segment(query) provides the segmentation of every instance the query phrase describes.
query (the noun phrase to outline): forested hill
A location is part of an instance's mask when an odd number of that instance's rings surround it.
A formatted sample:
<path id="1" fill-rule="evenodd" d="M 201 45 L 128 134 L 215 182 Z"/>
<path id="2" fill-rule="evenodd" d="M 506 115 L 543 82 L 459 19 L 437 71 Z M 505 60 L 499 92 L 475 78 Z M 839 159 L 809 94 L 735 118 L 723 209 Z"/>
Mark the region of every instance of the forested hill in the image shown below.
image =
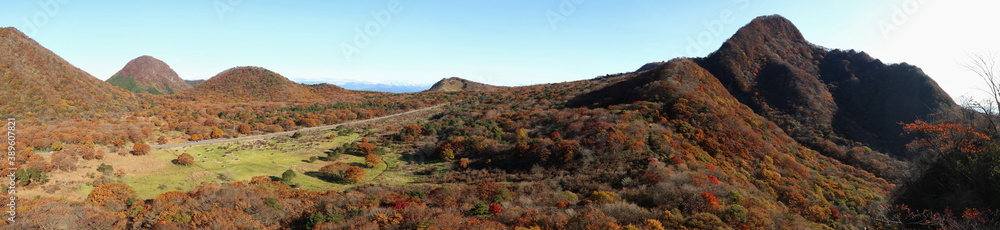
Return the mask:
<path id="1" fill-rule="evenodd" d="M 165 62 L 150 56 L 141 56 L 130 61 L 119 71 L 106 81 L 116 86 L 124 88 L 137 93 L 164 94 L 174 94 L 191 88 L 192 86 L 179 77 L 177 73 L 168 66 Z"/>
<path id="2" fill-rule="evenodd" d="M 102 81 L 74 66 L 13 27 L 0 28 L 0 89 L 5 90 L 0 96 L 0 113 L 8 115 L 27 116 L 38 118 L 50 118 L 60 116 L 89 117 L 98 113 L 123 112 L 136 108 L 138 100 L 132 93 Z"/>
<path id="3" fill-rule="evenodd" d="M 191 90 L 184 92 L 181 96 L 207 100 L 212 100 L 233 102 L 242 101 L 284 101 L 316 99 L 320 97 L 309 87 L 292 81 L 277 73 L 261 67 L 236 67 L 224 71 L 209 79 L 195 86 Z"/>

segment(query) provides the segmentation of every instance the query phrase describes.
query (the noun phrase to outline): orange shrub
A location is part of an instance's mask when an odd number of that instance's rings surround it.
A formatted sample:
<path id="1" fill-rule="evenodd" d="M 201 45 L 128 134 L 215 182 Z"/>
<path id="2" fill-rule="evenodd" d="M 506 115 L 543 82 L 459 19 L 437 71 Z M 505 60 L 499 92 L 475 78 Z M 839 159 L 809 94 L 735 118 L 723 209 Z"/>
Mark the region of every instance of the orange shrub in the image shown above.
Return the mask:
<path id="1" fill-rule="evenodd" d="M 194 160 L 193 156 L 192 156 L 187 153 L 183 153 L 177 157 L 176 162 L 177 164 L 184 165 L 190 165 L 194 163 Z"/>
<path id="2" fill-rule="evenodd" d="M 142 143 L 138 143 L 133 146 L 133 151 L 131 152 L 135 155 L 145 155 L 149 153 L 151 149 L 149 145 L 147 144 Z"/>
<path id="3" fill-rule="evenodd" d="M 355 166 L 350 166 L 346 171 L 344 177 L 344 179 L 351 183 L 356 183 L 364 181 L 365 173 L 365 172 L 361 167 Z"/>
<path id="4" fill-rule="evenodd" d="M 135 191 L 127 185 L 119 183 L 111 183 L 96 187 L 88 196 L 87 200 L 92 203 L 97 205 L 104 206 L 112 202 L 120 202 L 123 204 L 129 200 L 138 197 Z"/>
<path id="5" fill-rule="evenodd" d="M 381 157 L 378 156 L 373 154 L 367 154 L 365 157 L 365 165 L 368 167 L 374 167 L 382 164 L 382 160 Z"/>
<path id="6" fill-rule="evenodd" d="M 360 151 L 365 154 L 368 155 L 372 154 L 376 146 L 373 144 L 365 142 L 361 142 L 363 143 L 358 143 L 358 146 L 357 146 Z"/>

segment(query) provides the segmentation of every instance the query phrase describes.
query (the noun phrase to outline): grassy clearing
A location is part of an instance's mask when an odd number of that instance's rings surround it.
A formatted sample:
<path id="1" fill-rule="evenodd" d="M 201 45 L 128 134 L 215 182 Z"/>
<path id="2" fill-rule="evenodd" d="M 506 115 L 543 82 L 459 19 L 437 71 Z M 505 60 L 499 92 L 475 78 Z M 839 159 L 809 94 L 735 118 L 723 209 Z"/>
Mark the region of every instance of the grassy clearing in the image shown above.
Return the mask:
<path id="1" fill-rule="evenodd" d="M 182 153 L 187 153 L 195 157 L 195 165 L 185 166 L 170 164 L 159 170 L 133 174 L 123 178 L 123 182 L 133 187 L 142 198 L 150 198 L 167 191 L 188 191 L 201 184 L 208 182 L 222 182 L 248 180 L 256 176 L 280 176 L 282 172 L 290 168 L 300 174 L 318 169 L 325 162 L 319 161 L 311 163 L 305 161 L 313 156 L 325 156 L 324 151 L 359 139 L 357 134 L 328 139 L 323 138 L 330 133 L 319 133 L 295 139 L 287 137 L 277 137 L 260 140 L 254 140 L 189 147 L 154 150 L 151 155 L 162 161 L 169 162 Z M 292 181 L 301 185 L 303 189 L 320 190 L 329 190 L 344 186 L 301 175 Z"/>
<path id="2" fill-rule="evenodd" d="M 143 156 L 120 156 L 110 152 L 104 160 L 81 161 L 79 170 L 71 172 L 54 172 L 50 174 L 51 183 L 23 191 L 22 195 L 57 197 L 79 200 L 83 199 L 95 188 L 85 184 L 94 181 L 99 174 L 95 169 L 102 163 L 111 165 L 116 169 L 122 169 L 127 173 L 124 178 L 116 178 L 112 180 L 130 185 L 141 198 L 148 199 L 168 191 L 189 191 L 204 183 L 224 183 L 251 179 L 256 176 L 278 177 L 286 170 L 291 169 L 298 174 L 291 182 L 303 189 L 317 191 L 340 191 L 359 185 L 330 182 L 311 176 L 322 167 L 333 162 L 342 162 L 354 165 L 364 166 L 364 156 L 343 154 L 331 161 L 319 160 L 309 163 L 309 157 L 325 158 L 327 151 L 361 139 L 361 135 L 356 133 L 329 139 L 334 130 L 314 130 L 304 132 L 302 137 L 292 139 L 287 135 L 224 143 L 153 150 L 150 154 Z M 366 170 L 365 184 L 403 185 L 411 183 L 424 176 L 414 174 L 415 171 L 431 168 L 449 168 L 448 163 L 420 161 L 426 164 L 409 164 L 403 153 L 414 151 L 408 144 L 397 144 L 391 149 L 381 156 L 385 163 Z M 364 132 L 362 127 L 370 127 L 375 136 L 367 137 L 371 139 L 392 132 L 384 129 L 388 124 L 397 126 L 427 119 L 433 111 L 420 114 L 412 114 L 379 121 L 353 125 L 356 132 Z M 195 157 L 195 165 L 189 166 L 174 165 L 170 162 L 183 152 Z M 46 192 L 43 187 L 57 187 L 56 192 Z M 184 140 L 170 140 L 170 143 L 180 142 Z"/>

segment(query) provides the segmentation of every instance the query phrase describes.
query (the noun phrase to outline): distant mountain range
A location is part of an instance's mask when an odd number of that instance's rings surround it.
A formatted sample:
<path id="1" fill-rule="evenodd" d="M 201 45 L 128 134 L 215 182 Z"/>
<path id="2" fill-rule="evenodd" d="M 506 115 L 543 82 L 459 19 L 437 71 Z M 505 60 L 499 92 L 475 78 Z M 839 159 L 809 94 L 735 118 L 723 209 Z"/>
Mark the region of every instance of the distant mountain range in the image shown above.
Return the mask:
<path id="1" fill-rule="evenodd" d="M 363 91 L 385 92 L 392 93 L 411 93 L 424 91 L 432 88 L 433 84 L 403 84 L 381 83 L 353 81 L 345 82 L 334 82 L 311 80 L 292 80 L 292 81 L 303 84 L 311 85 L 326 84 L 338 86 L 346 90 Z M 205 79 L 200 79 L 198 80 L 185 80 L 183 81 L 192 86 L 195 86 L 206 81 Z"/>
<path id="2" fill-rule="evenodd" d="M 354 81 L 338 82 L 332 82 L 310 80 L 296 81 L 304 84 L 314 84 L 327 83 L 336 85 L 348 90 L 384 92 L 395 93 L 411 93 L 427 91 L 436 92 L 471 91 L 493 91 L 504 87 L 485 84 L 456 77 L 449 77 L 441 80 L 433 84 L 405 84 L 383 83 Z"/>
<path id="3" fill-rule="evenodd" d="M 297 82 L 305 84 L 319 84 L 324 83 L 336 85 L 348 90 L 367 91 L 398 93 L 407 93 L 420 92 L 431 88 L 432 84 L 405 84 L 383 83 L 373 82 L 351 81 L 328 81 L 306 80 L 295 80 Z"/>

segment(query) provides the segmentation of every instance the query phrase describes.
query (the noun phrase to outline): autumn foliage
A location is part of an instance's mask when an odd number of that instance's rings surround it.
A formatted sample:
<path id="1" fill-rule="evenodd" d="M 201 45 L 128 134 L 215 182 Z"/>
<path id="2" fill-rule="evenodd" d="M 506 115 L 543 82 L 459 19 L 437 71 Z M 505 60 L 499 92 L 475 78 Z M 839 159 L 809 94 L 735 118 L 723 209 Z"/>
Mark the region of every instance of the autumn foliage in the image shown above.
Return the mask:
<path id="1" fill-rule="evenodd" d="M 368 167 L 374 167 L 383 164 L 382 158 L 376 155 L 372 154 L 367 154 L 365 157 L 365 165 Z"/>
<path id="2" fill-rule="evenodd" d="M 132 188 L 127 185 L 118 183 L 112 183 L 99 186 L 93 189 L 86 199 L 91 203 L 102 206 L 107 206 L 116 204 L 118 205 L 122 205 L 137 197 L 136 192 Z"/>
<path id="3" fill-rule="evenodd" d="M 362 153 L 366 155 L 371 155 L 376 147 L 374 144 L 369 143 L 365 142 L 362 142 L 357 144 L 357 147 L 361 152 Z"/>
<path id="4" fill-rule="evenodd" d="M 361 182 L 365 180 L 365 171 L 361 167 L 355 166 L 352 166 L 348 167 L 344 175 L 344 179 L 349 182 L 352 183 L 357 183 Z"/>
<path id="5" fill-rule="evenodd" d="M 907 134 L 920 136 L 907 147 L 918 149 L 928 149 L 942 154 L 959 153 L 979 153 L 985 150 L 982 146 L 984 142 L 991 139 L 984 134 L 974 131 L 969 127 L 958 124 L 945 123 L 937 124 L 931 124 L 918 120 L 916 122 L 904 125 L 904 129 Z"/>
<path id="6" fill-rule="evenodd" d="M 340 162 L 335 163 L 329 164 L 321 168 L 320 168 L 319 172 L 324 174 L 331 175 L 343 175 L 350 166 L 346 163 Z"/>
<path id="7" fill-rule="evenodd" d="M 148 154 L 151 149 L 149 145 L 144 143 L 137 143 L 133 145 L 133 147 L 132 154 L 137 155 L 144 155 Z"/>
<path id="8" fill-rule="evenodd" d="M 176 160 L 176 164 L 183 165 L 189 165 L 194 164 L 194 157 L 187 153 L 183 153 L 177 157 Z"/>
<path id="9" fill-rule="evenodd" d="M 350 142 L 308 162 L 309 167 L 292 166 L 279 177 L 264 174 L 247 181 L 206 182 L 189 191 L 172 191 L 141 201 L 127 184 L 108 183 L 97 186 L 84 203 L 44 198 L 23 201 L 27 217 L 51 210 L 72 215 L 44 217 L 77 229 L 173 228 L 178 229 L 767 229 L 845 229 L 906 227 L 906 223 L 940 223 L 927 228 L 946 228 L 962 221 L 988 224 L 994 215 L 988 208 L 1000 205 L 998 180 L 993 139 L 961 123 L 908 122 L 945 109 L 932 89 L 930 106 L 909 106 L 917 99 L 903 98 L 898 105 L 862 91 L 895 82 L 925 85 L 920 75 L 905 65 L 889 65 L 852 51 L 829 50 L 808 43 L 791 23 L 773 15 L 757 19 L 724 44 L 721 50 L 705 58 L 683 58 L 645 66 L 639 71 L 574 82 L 517 87 L 480 87 L 466 80 L 448 79 L 437 89 L 454 92 L 425 92 L 408 94 L 344 91 L 332 85 L 300 85 L 261 67 L 240 67 L 227 70 L 189 91 L 173 96 L 140 97 L 149 106 L 134 110 L 128 101 L 112 110 L 131 113 L 78 118 L 25 128 L 32 147 L 65 149 L 50 156 L 32 155 L 30 150 L 21 155 L 28 186 L 44 185 L 45 173 L 74 170 L 77 155 L 71 150 L 87 143 L 124 147 L 131 141 L 136 156 L 151 152 L 147 141 L 167 134 L 171 140 L 199 140 L 285 131 L 377 117 L 448 102 L 447 106 L 370 125 L 360 143 Z M 375 182 L 365 184 L 366 168 L 386 163 L 381 157 L 395 157 L 387 172 L 403 174 L 414 183 L 394 185 L 373 174 Z M 325 139 L 303 132 L 280 141 L 306 145 L 354 135 L 354 130 L 339 128 Z M 87 104 L 50 100 L 32 110 L 58 109 L 57 114 L 86 109 Z M 338 185 L 333 191 L 292 188 L 291 181 L 320 183 L 313 178 Z M 942 212 L 921 220 L 922 212 L 890 207 L 889 203 L 921 204 L 917 208 Z M 895 158 L 903 152 L 917 157 L 938 154 L 942 160 L 910 161 Z M 52 228 L 41 224 L 9 223 L 16 229 Z M 364 166 L 336 161 L 364 155 Z M 195 160 L 186 152 L 175 160 L 180 165 Z M 913 141 L 906 150 L 897 149 L 903 141 Z M 330 162 L 318 170 L 317 159 Z M 911 95 L 912 91 L 898 90 L 899 95 Z"/>

